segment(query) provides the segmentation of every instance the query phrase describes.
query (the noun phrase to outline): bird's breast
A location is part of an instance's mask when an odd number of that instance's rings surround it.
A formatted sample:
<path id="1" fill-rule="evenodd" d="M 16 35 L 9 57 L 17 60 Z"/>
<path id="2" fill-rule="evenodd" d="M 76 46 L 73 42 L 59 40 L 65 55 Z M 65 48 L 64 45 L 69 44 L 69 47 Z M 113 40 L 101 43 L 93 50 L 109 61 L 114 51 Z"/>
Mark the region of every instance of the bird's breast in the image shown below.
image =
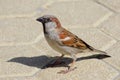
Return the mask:
<path id="1" fill-rule="evenodd" d="M 54 36 L 50 37 L 50 35 L 45 35 L 45 37 L 48 43 L 51 47 L 52 48 L 56 51 L 61 53 L 62 54 L 70 54 L 66 52 L 65 52 L 58 42 L 58 40 L 57 42 L 55 36 L 53 37 Z"/>

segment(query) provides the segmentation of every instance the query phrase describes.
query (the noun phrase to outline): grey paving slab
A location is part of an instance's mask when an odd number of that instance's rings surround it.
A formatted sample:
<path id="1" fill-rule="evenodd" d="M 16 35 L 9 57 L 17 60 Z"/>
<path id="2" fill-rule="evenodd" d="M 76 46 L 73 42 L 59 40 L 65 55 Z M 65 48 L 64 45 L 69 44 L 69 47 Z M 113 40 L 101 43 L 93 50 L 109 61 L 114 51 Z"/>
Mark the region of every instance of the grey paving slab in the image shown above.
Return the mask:
<path id="1" fill-rule="evenodd" d="M 120 53 L 119 55 L 120 51 L 120 42 L 117 42 L 117 43 L 112 46 L 112 47 L 107 50 L 108 54 L 111 55 L 111 58 L 107 59 L 104 60 L 109 63 L 115 67 L 117 67 L 115 68 L 120 70 L 120 58 L 119 57 Z"/>
<path id="2" fill-rule="evenodd" d="M 0 19 L 0 45 L 10 45 L 8 44 L 13 43 L 13 45 L 17 43 L 20 44 L 21 42 L 21 44 L 34 42 L 34 41 L 37 37 L 38 36 L 40 35 L 42 31 L 42 27 L 41 26 L 36 20 L 28 18 L 14 18 L 10 19 L 10 18 L 8 19 Z"/>
<path id="3" fill-rule="evenodd" d="M 64 67 L 58 67 L 48 68 L 41 71 L 32 76 L 28 77 L 23 77 L 19 78 L 21 77 L 15 78 L 8 78 L 8 80 L 13 80 L 11 79 L 16 80 L 43 80 L 41 79 L 50 80 L 74 80 L 72 79 L 77 80 L 79 79 L 84 80 L 113 80 L 114 78 L 114 77 L 118 76 L 119 73 L 111 67 L 107 65 L 103 62 L 101 60 L 93 59 L 89 60 L 90 59 L 86 60 L 83 60 L 76 62 L 75 66 L 77 66 L 77 69 L 75 71 L 68 74 L 57 74 L 57 72 L 59 72 L 61 70 L 67 69 Z M 7 80 L 7 78 L 3 78 L 3 80 Z M 94 64 L 94 68 L 93 66 Z"/>
<path id="4" fill-rule="evenodd" d="M 116 80 L 120 80 L 120 75 L 115 79 Z"/>
<path id="5" fill-rule="evenodd" d="M 107 6 L 105 7 L 107 7 L 114 10 L 114 11 L 119 12 L 120 12 L 120 7 L 119 3 L 120 5 L 120 0 L 94 0 L 97 1 L 105 5 Z"/>
<path id="6" fill-rule="evenodd" d="M 49 80 L 74 80 L 72 79 L 76 80 L 80 79 L 81 80 L 111 80 L 116 76 L 118 75 L 118 72 L 114 70 L 114 69 L 109 66 L 108 66 L 104 63 L 99 60 L 91 59 L 93 60 L 85 60 L 77 62 L 76 63 L 77 69 L 74 71 L 70 73 L 66 74 L 57 74 L 57 72 L 60 72 L 58 71 L 63 70 L 67 68 L 61 67 L 49 68 L 41 71 L 41 72 L 36 74 L 34 78 L 31 79 L 34 80 L 38 80 L 42 79 Z M 31 80 L 29 77 L 28 80 L 30 79 Z"/>
<path id="7" fill-rule="evenodd" d="M 0 16 L 1 18 L 6 17 L 18 17 L 16 16 L 21 17 L 26 17 L 33 16 L 36 11 L 37 10 L 41 10 L 40 7 L 41 6 L 46 5 L 44 4 L 48 3 L 49 0 L 44 1 L 46 0 L 33 0 L 35 1 L 31 0 L 27 0 L 29 1 L 23 0 L 0 0 L 0 6 L 1 4 L 0 11 Z"/>
<path id="8" fill-rule="evenodd" d="M 48 59 L 49 58 L 45 56 L 44 57 L 45 53 L 41 51 L 39 51 L 36 49 L 30 46 L 20 46 L 16 47 L 18 46 L 9 47 L 3 46 L 5 47 L 0 47 L 0 77 L 10 77 L 25 76 L 30 76 L 32 75 L 41 69 L 43 65 L 44 66 L 45 65 Z"/>
<path id="9" fill-rule="evenodd" d="M 113 13 L 104 7 L 98 4 L 91 0 L 79 0 L 77 1 L 61 2 L 56 2 L 51 5 L 45 10 L 40 14 L 38 15 L 50 14 L 55 15 L 59 18 L 60 18 L 61 23 L 67 27 L 71 26 L 74 27 L 77 25 L 77 27 L 91 27 L 95 26 L 94 27 L 98 25 L 105 20 L 110 16 L 113 15 L 111 14 Z"/>
<path id="10" fill-rule="evenodd" d="M 120 15 L 118 14 L 114 14 L 116 15 L 109 17 L 111 18 L 102 23 L 99 27 L 105 32 L 107 33 L 105 34 L 108 34 L 114 38 L 117 38 L 115 39 L 120 40 L 120 26 L 119 28 L 120 24 L 120 21 L 119 23 L 120 19 Z"/>

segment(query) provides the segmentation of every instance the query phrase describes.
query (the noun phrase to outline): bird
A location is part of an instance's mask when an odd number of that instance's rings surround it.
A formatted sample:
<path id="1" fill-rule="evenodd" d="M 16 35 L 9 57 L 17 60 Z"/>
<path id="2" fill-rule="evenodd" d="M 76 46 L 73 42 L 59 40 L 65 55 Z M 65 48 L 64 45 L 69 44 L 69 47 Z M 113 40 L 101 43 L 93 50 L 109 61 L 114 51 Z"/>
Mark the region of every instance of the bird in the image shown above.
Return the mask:
<path id="1" fill-rule="evenodd" d="M 74 34 L 63 27 L 62 26 L 60 22 L 56 16 L 52 15 L 44 15 L 36 19 L 38 22 L 42 23 L 43 28 L 44 36 L 46 40 L 53 50 L 57 51 L 57 52 L 61 53 L 61 56 L 59 57 L 58 58 L 55 62 L 54 64 L 58 63 L 60 59 L 64 57 L 64 55 L 68 55 L 71 56 L 72 60 L 72 62 L 69 67 L 69 68 L 65 70 L 61 70 L 60 72 L 57 73 L 64 73 L 64 74 L 74 70 L 75 69 L 77 68 L 75 67 L 74 66 L 74 65 L 76 61 L 77 57 L 76 59 L 76 54 L 87 52 L 97 52 L 103 54 L 107 54 L 106 52 L 96 49 L 91 46 L 84 41 L 80 38 Z"/>

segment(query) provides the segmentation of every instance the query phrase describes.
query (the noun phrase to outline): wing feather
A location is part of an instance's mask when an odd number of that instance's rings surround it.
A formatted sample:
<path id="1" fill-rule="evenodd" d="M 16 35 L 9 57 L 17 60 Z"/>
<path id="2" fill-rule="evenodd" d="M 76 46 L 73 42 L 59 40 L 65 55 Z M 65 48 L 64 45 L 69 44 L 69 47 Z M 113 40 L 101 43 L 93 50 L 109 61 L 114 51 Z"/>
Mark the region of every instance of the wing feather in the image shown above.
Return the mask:
<path id="1" fill-rule="evenodd" d="M 74 47 L 75 48 L 84 49 L 88 48 L 89 45 L 82 40 L 72 33 L 63 28 L 60 33 L 59 36 L 61 41 L 64 46 Z"/>

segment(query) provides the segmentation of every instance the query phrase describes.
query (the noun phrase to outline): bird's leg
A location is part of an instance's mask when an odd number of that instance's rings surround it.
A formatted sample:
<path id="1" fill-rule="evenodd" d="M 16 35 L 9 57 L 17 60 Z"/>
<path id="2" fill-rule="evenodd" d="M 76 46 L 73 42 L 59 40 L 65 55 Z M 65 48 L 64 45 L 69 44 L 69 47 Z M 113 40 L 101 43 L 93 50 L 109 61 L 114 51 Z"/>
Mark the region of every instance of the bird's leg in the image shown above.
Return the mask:
<path id="1" fill-rule="evenodd" d="M 78 67 L 74 67 L 74 65 L 76 61 L 76 57 L 74 55 L 72 63 L 71 62 L 70 67 L 69 65 L 67 70 L 62 70 L 59 72 L 57 73 L 64 74 L 65 74 L 72 71 L 76 69 Z"/>
<path id="2" fill-rule="evenodd" d="M 63 53 L 60 57 L 58 57 L 54 63 L 54 65 L 57 65 L 62 63 L 60 60 L 64 57 Z"/>
<path id="3" fill-rule="evenodd" d="M 54 62 L 47 65 L 47 67 L 53 67 L 62 63 L 64 62 L 60 61 L 63 57 L 65 55 L 62 54 L 61 56 L 57 58 Z"/>

